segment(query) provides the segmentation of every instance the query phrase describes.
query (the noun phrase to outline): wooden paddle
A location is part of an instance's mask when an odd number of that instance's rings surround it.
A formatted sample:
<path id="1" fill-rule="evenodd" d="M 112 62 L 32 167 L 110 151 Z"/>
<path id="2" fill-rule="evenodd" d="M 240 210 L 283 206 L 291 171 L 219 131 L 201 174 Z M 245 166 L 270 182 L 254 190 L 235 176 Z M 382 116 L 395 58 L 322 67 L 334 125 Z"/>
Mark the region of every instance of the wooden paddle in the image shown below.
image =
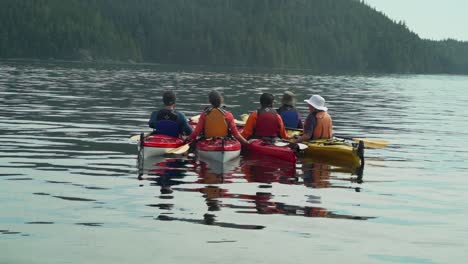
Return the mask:
<path id="1" fill-rule="evenodd" d="M 292 143 L 290 142 L 282 141 L 278 141 L 273 143 L 275 144 L 273 145 L 283 147 L 288 146 Z M 300 150 L 304 150 L 308 148 L 309 147 L 305 144 L 301 143 L 294 143 L 298 145 L 299 149 Z"/>
<path id="2" fill-rule="evenodd" d="M 166 153 L 171 154 L 182 154 L 188 151 L 190 147 L 189 144 L 185 144 L 181 146 L 176 148 L 168 149 L 167 148 Z"/>
<path id="3" fill-rule="evenodd" d="M 130 139 L 130 140 L 135 141 L 139 141 L 140 139 L 140 135 L 133 135 L 135 136 L 131 136 Z M 148 132 L 146 133 L 144 133 L 144 137 L 146 137 L 152 133 Z"/>
<path id="4" fill-rule="evenodd" d="M 189 120 L 195 123 L 199 123 L 198 122 L 200 118 L 200 114 L 189 118 Z"/>
<path id="5" fill-rule="evenodd" d="M 357 138 L 347 137 L 343 136 L 335 135 L 335 137 L 345 139 L 351 140 L 358 143 L 363 140 L 365 148 L 373 149 L 377 149 L 384 148 L 389 144 L 389 142 L 385 140 L 377 139 Z"/>

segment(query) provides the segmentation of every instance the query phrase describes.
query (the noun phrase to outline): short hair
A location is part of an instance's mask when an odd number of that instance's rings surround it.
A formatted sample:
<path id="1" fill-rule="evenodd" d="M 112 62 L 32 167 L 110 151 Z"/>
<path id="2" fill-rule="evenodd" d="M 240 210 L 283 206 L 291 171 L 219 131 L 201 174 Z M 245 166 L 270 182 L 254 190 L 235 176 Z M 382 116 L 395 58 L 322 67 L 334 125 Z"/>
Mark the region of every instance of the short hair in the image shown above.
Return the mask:
<path id="1" fill-rule="evenodd" d="M 220 93 L 216 91 L 211 91 L 209 94 L 209 102 L 210 102 L 212 106 L 216 107 L 220 107 L 220 106 L 223 101 L 223 99 Z"/>
<path id="2" fill-rule="evenodd" d="M 175 104 L 176 100 L 176 96 L 174 92 L 172 91 L 166 91 L 163 93 L 163 97 L 162 97 L 164 105 L 169 106 Z"/>
<path id="3" fill-rule="evenodd" d="M 263 93 L 260 97 L 260 103 L 262 107 L 271 107 L 273 105 L 274 97 L 271 93 Z"/>

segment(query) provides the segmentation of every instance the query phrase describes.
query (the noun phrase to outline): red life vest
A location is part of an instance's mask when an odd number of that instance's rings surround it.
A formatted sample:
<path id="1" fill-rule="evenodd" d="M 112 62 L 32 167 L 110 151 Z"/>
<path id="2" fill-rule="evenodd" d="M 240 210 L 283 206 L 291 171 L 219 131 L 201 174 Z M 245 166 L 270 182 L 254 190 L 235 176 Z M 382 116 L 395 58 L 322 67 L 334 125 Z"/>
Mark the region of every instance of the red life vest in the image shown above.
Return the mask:
<path id="1" fill-rule="evenodd" d="M 257 110 L 257 117 L 255 129 L 255 136 L 258 137 L 278 137 L 279 135 L 279 130 L 280 126 L 278 118 L 277 113 L 274 109 L 270 108 L 264 108 Z"/>
<path id="2" fill-rule="evenodd" d="M 313 133 L 312 139 L 328 139 L 332 138 L 332 121 L 331 117 L 327 112 L 323 111 L 319 112 L 317 112 L 316 116 L 316 120 L 317 122 L 315 127 Z"/>

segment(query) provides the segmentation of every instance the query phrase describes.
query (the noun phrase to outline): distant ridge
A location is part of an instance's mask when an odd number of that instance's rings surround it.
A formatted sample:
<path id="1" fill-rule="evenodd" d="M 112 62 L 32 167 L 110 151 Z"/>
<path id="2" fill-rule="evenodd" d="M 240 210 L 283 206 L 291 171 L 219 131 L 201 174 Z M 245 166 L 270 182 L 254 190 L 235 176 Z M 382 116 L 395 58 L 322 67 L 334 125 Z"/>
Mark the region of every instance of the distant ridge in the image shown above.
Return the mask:
<path id="1" fill-rule="evenodd" d="M 108 60 L 178 64 L 242 66 L 281 68 L 301 68 L 320 73 L 443 73 L 468 74 L 468 43 L 452 40 L 437 41 L 425 40 L 409 30 L 404 23 L 394 21 L 360 1 L 352 0 L 144 0 L 133 1 L 123 0 L 2 0 L 0 4 L 0 58 L 25 58 L 79 60 L 89 61 Z"/>

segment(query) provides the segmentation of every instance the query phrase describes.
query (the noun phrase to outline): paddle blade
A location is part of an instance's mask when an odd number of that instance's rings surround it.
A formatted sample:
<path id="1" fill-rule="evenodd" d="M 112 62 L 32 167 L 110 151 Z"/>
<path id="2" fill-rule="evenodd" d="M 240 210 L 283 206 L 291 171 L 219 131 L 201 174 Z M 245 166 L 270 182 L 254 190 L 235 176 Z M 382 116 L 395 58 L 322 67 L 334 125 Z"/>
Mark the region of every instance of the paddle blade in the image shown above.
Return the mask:
<path id="1" fill-rule="evenodd" d="M 242 114 L 241 116 L 241 120 L 245 122 L 248 120 L 249 116 L 249 114 Z"/>
<path id="2" fill-rule="evenodd" d="M 363 141 L 364 143 L 365 148 L 377 149 L 386 147 L 389 143 L 388 141 L 376 139 L 355 138 L 354 138 L 353 137 L 353 141 L 360 142 L 358 141 Z"/>
<path id="3" fill-rule="evenodd" d="M 274 142 L 274 145 L 276 146 L 283 147 L 288 146 L 291 144 L 288 142 L 284 142 L 280 141 L 278 142 Z"/>
<path id="4" fill-rule="evenodd" d="M 297 145 L 298 145 L 300 150 L 304 150 L 308 148 L 308 145 L 301 143 L 297 143 Z"/>
<path id="5" fill-rule="evenodd" d="M 133 135 L 135 136 L 131 136 L 130 139 L 130 140 L 135 141 L 139 141 L 140 139 L 140 135 Z M 144 133 L 144 137 L 146 137 L 152 133 Z"/>
<path id="6" fill-rule="evenodd" d="M 246 122 L 241 120 L 234 119 L 235 124 L 239 126 L 245 126 Z"/>
<path id="7" fill-rule="evenodd" d="M 198 123 L 200 118 L 200 115 L 195 115 L 197 116 L 190 117 L 190 121 L 195 122 L 193 123 Z"/>
<path id="8" fill-rule="evenodd" d="M 140 137 L 140 135 L 135 135 L 131 137 L 130 136 L 130 140 L 134 141 L 138 141 Z"/>
<path id="9" fill-rule="evenodd" d="M 188 151 L 190 147 L 189 144 L 185 144 L 179 147 L 166 150 L 166 153 L 171 154 L 182 154 Z"/>

